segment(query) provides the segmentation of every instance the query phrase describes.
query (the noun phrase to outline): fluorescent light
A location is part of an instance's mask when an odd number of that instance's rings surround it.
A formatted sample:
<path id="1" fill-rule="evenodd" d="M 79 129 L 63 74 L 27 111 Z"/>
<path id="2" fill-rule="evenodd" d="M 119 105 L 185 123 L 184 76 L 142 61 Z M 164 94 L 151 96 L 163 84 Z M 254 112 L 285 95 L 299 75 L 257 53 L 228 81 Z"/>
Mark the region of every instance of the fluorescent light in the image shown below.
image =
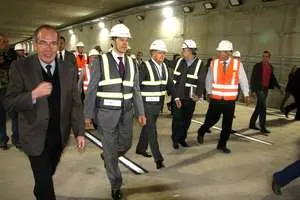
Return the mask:
<path id="1" fill-rule="evenodd" d="M 239 0 L 229 0 L 229 2 L 231 5 L 232 6 L 237 6 L 241 5 L 241 1 Z"/>
<path id="2" fill-rule="evenodd" d="M 167 18 L 169 18 L 173 17 L 173 9 L 170 7 L 166 7 L 164 8 L 163 8 L 162 12 L 164 17 Z"/>
<path id="3" fill-rule="evenodd" d="M 210 10 L 215 8 L 215 4 L 214 4 L 211 2 L 204 2 L 203 5 L 205 9 Z"/>
<path id="4" fill-rule="evenodd" d="M 192 7 L 188 6 L 184 6 L 183 9 L 184 14 L 185 13 L 189 13 L 192 12 Z"/>
<path id="5" fill-rule="evenodd" d="M 69 32 L 69 34 L 73 35 L 74 33 L 72 29 L 70 29 Z"/>
<path id="6" fill-rule="evenodd" d="M 104 22 L 99 22 L 98 25 L 100 29 L 106 28 L 105 27 L 105 26 Z"/>

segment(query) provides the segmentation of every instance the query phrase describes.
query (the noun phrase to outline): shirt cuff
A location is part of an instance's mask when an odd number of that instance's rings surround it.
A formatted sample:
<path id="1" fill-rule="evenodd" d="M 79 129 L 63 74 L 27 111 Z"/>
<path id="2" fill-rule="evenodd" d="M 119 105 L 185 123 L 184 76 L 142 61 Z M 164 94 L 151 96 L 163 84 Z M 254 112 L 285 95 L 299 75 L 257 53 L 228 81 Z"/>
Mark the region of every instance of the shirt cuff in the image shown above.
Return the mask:
<path id="1" fill-rule="evenodd" d="M 174 99 L 175 101 L 180 100 L 180 98 L 178 97 Z"/>

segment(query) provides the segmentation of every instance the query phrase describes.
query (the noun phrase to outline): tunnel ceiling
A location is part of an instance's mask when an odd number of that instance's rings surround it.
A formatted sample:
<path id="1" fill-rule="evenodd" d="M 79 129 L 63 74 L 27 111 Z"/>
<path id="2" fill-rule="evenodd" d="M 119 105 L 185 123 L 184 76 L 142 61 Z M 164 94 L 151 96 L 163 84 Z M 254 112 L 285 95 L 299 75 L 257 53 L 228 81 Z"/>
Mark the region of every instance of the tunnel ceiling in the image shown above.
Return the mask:
<path id="1" fill-rule="evenodd" d="M 0 15 L 0 31 L 8 35 L 11 44 L 27 39 L 31 36 L 35 28 L 42 24 L 49 24 L 59 28 L 75 23 L 116 12 L 137 6 L 144 5 L 150 3 L 156 2 L 158 1 L 142 0 L 17 0 L 0 0 L 2 11 Z"/>

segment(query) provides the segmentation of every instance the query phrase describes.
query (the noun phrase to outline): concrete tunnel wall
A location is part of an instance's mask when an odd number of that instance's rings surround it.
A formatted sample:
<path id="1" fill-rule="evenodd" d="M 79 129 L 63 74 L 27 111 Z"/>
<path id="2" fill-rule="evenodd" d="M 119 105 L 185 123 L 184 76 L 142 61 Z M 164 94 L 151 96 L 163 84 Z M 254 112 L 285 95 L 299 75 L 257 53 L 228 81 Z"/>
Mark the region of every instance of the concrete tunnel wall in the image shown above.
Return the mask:
<path id="1" fill-rule="evenodd" d="M 175 53 L 180 53 L 183 39 L 191 39 L 195 40 L 198 46 L 198 52 L 199 56 L 206 63 L 208 56 L 216 56 L 216 48 L 219 41 L 225 39 L 232 41 L 235 49 L 240 51 L 242 56 L 242 60 L 249 79 L 250 77 L 253 65 L 257 62 L 261 61 L 261 55 L 264 50 L 270 50 L 272 54 L 271 61 L 273 65 L 275 74 L 282 86 L 285 86 L 289 72 L 292 66 L 300 63 L 300 0 L 281 0 L 273 2 L 264 3 L 260 0 L 245 0 L 243 5 L 238 7 L 231 7 L 226 0 L 218 0 L 216 9 L 212 10 L 205 10 L 203 7 L 203 2 L 199 2 L 190 4 L 193 8 L 193 13 L 183 13 L 182 6 L 171 6 L 174 10 L 173 18 L 165 19 L 162 15 L 162 7 L 149 11 L 126 16 L 122 18 L 124 24 L 130 28 L 133 39 L 129 42 L 133 53 L 139 50 L 143 51 L 145 60 L 149 58 L 149 46 L 153 40 L 160 38 L 166 42 L 168 47 L 168 59 Z M 82 41 L 85 45 L 86 52 L 99 43 L 105 52 L 110 46 L 110 41 L 108 35 L 110 28 L 117 23 L 117 20 L 104 21 L 106 28 L 101 30 L 97 24 L 84 26 L 81 31 L 79 28 L 73 28 L 74 34 L 70 35 L 67 30 L 61 33 L 67 38 L 67 48 L 70 50 L 75 49 L 75 45 L 78 41 Z M 270 91 L 268 102 L 268 107 L 279 107 L 282 97 L 278 90 Z M 136 17 L 137 14 L 145 16 L 144 20 L 139 21 Z"/>

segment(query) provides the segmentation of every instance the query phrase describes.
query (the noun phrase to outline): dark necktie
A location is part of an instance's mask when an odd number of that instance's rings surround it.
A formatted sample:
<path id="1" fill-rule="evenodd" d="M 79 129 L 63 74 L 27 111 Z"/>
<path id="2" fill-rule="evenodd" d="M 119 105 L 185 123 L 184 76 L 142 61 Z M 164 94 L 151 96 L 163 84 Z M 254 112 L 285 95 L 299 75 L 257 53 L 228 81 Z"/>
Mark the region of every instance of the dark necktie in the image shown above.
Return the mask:
<path id="1" fill-rule="evenodd" d="M 47 77 L 50 79 L 52 79 L 52 75 L 51 70 L 52 66 L 51 65 L 47 65 L 46 67 L 47 71 Z"/>
<path id="2" fill-rule="evenodd" d="M 123 57 L 118 57 L 119 61 L 118 68 L 119 68 L 119 72 L 122 79 L 124 79 L 125 69 L 125 67 L 123 61 Z"/>
<path id="3" fill-rule="evenodd" d="M 224 61 L 223 64 L 223 69 L 225 75 L 226 73 L 226 61 Z"/>
<path id="4" fill-rule="evenodd" d="M 59 59 L 62 60 L 63 60 L 62 52 L 60 50 L 59 52 Z"/>

